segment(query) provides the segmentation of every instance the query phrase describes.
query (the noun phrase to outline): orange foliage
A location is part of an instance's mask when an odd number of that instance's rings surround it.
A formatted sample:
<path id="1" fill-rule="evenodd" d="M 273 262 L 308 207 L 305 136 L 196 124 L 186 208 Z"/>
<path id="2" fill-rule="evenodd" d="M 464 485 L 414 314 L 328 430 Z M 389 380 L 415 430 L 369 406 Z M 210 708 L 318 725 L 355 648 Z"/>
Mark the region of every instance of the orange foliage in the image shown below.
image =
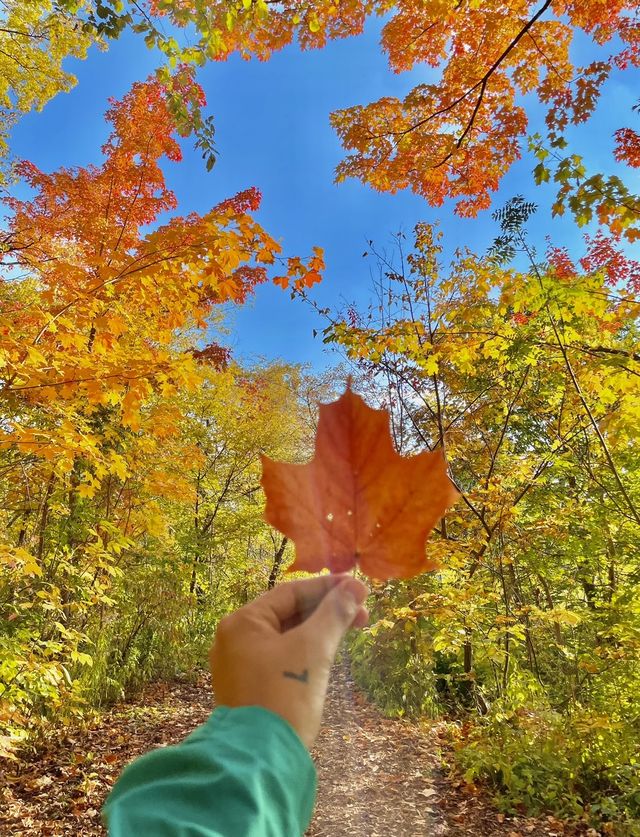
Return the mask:
<path id="1" fill-rule="evenodd" d="M 580 261 L 582 268 L 588 272 L 603 271 L 606 277 L 606 284 L 612 287 L 617 287 L 623 289 L 632 294 L 640 294 L 640 262 L 625 255 L 620 246 L 620 236 L 606 235 L 599 230 L 594 236 L 585 236 L 587 247 L 587 253 Z"/>
<path id="2" fill-rule="evenodd" d="M 640 134 L 629 128 L 622 128 L 615 132 L 616 144 L 616 148 L 614 154 L 617 161 L 627 163 L 628 165 L 636 168 L 640 167 Z"/>
<path id="3" fill-rule="evenodd" d="M 89 414 L 101 407 L 119 411 L 122 422 L 135 430 L 141 427 L 140 407 L 154 393 L 195 385 L 204 354 L 178 348 L 175 341 L 189 330 L 206 328 L 213 304 L 229 301 L 242 303 L 258 283 L 268 281 L 267 268 L 278 259 L 281 247 L 247 212 L 259 208 L 260 192 L 251 188 L 222 202 L 204 215 L 174 216 L 158 226 L 159 216 L 176 208 L 176 197 L 166 185 L 160 161 L 181 159 L 177 128 L 163 85 L 157 79 L 134 85 L 121 102 L 112 102 L 106 116 L 114 128 L 102 149 L 105 157 L 103 164 L 45 174 L 29 162 L 18 163 L 17 172 L 36 193 L 30 200 L 4 199 L 11 213 L 0 260 L 7 268 L 33 278 L 34 297 L 28 305 L 15 298 L 0 314 L 0 353 L 3 394 L 55 405 L 57 410 Z M 64 451 L 66 468 L 88 439 L 75 432 L 62 432 L 59 424 L 34 433 L 23 428 L 1 429 L 0 444 L 4 447 L 14 444 L 55 457 Z M 305 265 L 299 258 L 294 280 L 317 274 L 321 250 Z M 153 433 L 153 415 L 148 414 L 146 429 Z"/>
<path id="4" fill-rule="evenodd" d="M 436 207 L 452 197 L 459 215 L 472 216 L 490 205 L 491 196 L 512 164 L 520 158 L 528 123 L 523 96 L 534 93 L 543 105 L 552 146 L 570 123 L 583 123 L 591 117 L 611 70 L 640 66 L 640 28 L 636 0 L 402 0 L 322 0 L 304 5 L 292 1 L 246 0 L 232 4 L 216 0 L 150 0 L 151 15 L 166 16 L 178 27 L 194 26 L 200 41 L 180 54 L 189 61 L 224 60 L 234 53 L 263 60 L 296 40 L 302 49 L 325 47 L 328 40 L 361 34 L 368 16 L 387 17 L 381 44 L 395 73 L 426 66 L 425 80 L 402 98 L 391 97 L 333 112 L 331 120 L 348 154 L 336 170 L 337 181 L 353 176 L 381 191 L 395 192 L 408 187 Z M 593 42 L 591 62 L 575 67 L 571 55 L 575 33 L 584 32 Z M 618 135 L 618 159 L 635 166 L 637 143 L 628 128 Z M 614 226 L 615 214 L 599 212 L 602 222 Z"/>
<path id="5" fill-rule="evenodd" d="M 243 58 L 257 57 L 266 61 L 271 55 L 296 39 L 302 49 L 320 48 L 325 46 L 328 40 L 356 35 L 362 32 L 367 14 L 380 11 L 381 5 L 367 0 L 327 0 L 302 6 L 289 0 L 275 4 L 269 4 L 263 0 L 244 0 L 240 3 L 232 4 L 218 0 L 206 3 L 206 19 L 202 0 L 150 0 L 150 10 L 153 15 L 168 16 L 181 27 L 193 21 L 203 34 L 204 51 L 209 59 L 224 60 L 232 53 L 239 52 Z"/>
<path id="6" fill-rule="evenodd" d="M 463 3 L 435 0 L 422 4 L 405 1 L 383 31 L 383 45 L 396 72 L 410 69 L 420 62 L 439 69 L 438 81 L 417 86 L 402 100 L 388 97 L 366 106 L 357 106 L 333 113 L 332 122 L 351 155 L 338 166 L 337 180 L 354 176 L 385 192 L 408 188 L 425 197 L 432 205 L 441 205 L 446 198 L 457 198 L 457 213 L 470 216 L 487 207 L 501 179 L 521 153 L 521 138 L 527 129 L 528 119 L 517 97 L 534 91 L 548 108 L 547 122 L 550 129 L 559 132 L 570 122 L 579 123 L 588 119 L 597 103 L 599 92 L 611 69 L 611 61 L 597 61 L 585 67 L 574 67 L 568 55 L 576 27 L 589 32 L 599 45 L 608 42 L 617 34 L 624 44 L 617 61 L 637 64 L 640 29 L 634 20 L 632 0 L 618 0 L 614 3 L 586 2 L 579 3 L 478 0 Z"/>

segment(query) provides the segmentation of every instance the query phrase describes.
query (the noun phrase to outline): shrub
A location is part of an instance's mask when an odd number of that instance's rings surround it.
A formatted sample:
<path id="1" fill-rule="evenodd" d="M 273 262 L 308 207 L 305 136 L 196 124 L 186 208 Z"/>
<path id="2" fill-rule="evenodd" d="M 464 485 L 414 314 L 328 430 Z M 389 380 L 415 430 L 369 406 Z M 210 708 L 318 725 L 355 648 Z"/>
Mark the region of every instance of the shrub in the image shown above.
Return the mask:
<path id="1" fill-rule="evenodd" d="M 371 630 L 359 632 L 351 641 L 352 672 L 357 683 L 387 716 L 419 716 L 437 717 L 442 710 L 436 688 L 436 679 L 431 669 L 431 662 L 407 640 L 408 634 L 401 623 L 385 625 L 384 620 Z"/>
<path id="2" fill-rule="evenodd" d="M 633 721 L 579 707 L 570 714 L 561 714 L 550 707 L 539 684 L 528 673 L 519 673 L 513 680 L 506 695 L 495 702 L 487 716 L 461 727 L 455 742 L 456 757 L 467 781 L 484 780 L 496 790 L 496 804 L 507 812 L 532 813 L 552 812 L 563 818 L 584 818 L 597 828 L 609 822 L 617 834 L 640 835 L 640 742 Z"/>

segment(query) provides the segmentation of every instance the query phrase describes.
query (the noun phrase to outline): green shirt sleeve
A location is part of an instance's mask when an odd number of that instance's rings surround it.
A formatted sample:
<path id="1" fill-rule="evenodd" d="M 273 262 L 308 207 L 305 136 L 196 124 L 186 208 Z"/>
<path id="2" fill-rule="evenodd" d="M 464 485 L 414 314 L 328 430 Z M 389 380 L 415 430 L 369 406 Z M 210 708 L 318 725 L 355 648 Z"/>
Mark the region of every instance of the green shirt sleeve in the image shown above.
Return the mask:
<path id="1" fill-rule="evenodd" d="M 316 771 L 308 751 L 290 725 L 278 715 L 260 707 L 218 707 L 209 718 L 180 744 L 149 752 L 133 762 L 123 772 L 106 801 L 103 811 L 110 837 L 273 837 L 301 837 L 311 820 L 316 790 Z"/>

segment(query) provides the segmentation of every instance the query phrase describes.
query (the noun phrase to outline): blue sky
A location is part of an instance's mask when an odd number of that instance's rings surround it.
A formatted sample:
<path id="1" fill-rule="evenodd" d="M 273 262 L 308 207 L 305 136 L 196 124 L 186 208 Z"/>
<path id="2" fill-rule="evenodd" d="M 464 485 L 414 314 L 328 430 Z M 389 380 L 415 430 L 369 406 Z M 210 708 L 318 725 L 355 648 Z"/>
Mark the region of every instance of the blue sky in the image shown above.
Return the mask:
<path id="1" fill-rule="evenodd" d="M 387 95 L 403 97 L 416 83 L 433 79 L 434 71 L 423 67 L 400 75 L 391 74 L 378 45 L 381 21 L 371 20 L 362 36 L 329 44 L 325 50 L 301 53 L 295 46 L 286 49 L 265 63 L 232 58 L 224 63 L 212 63 L 198 73 L 216 123 L 217 164 L 208 175 L 198 154 L 186 140 L 184 161 L 164 166 L 169 184 L 177 194 L 180 212 L 204 211 L 231 194 L 255 184 L 264 193 L 258 219 L 283 245 L 285 254 L 309 256 L 313 245 L 324 246 L 327 266 L 324 282 L 312 291 L 320 307 L 354 302 L 363 305 L 369 295 L 369 261 L 361 257 L 370 238 L 382 249 L 399 229 L 408 234 L 419 220 L 440 221 L 448 252 L 465 245 L 481 253 L 497 233 L 489 211 L 472 220 L 456 218 L 450 204 L 436 210 L 413 194 L 382 195 L 354 181 L 333 185 L 333 170 L 344 154 L 328 120 L 331 110 L 369 102 Z M 103 52 L 93 50 L 86 61 L 69 61 L 66 67 L 78 76 L 78 85 L 68 94 L 60 94 L 39 113 L 27 114 L 12 133 L 13 155 L 29 159 L 44 170 L 100 162 L 100 147 L 108 132 L 103 116 L 109 96 L 120 98 L 135 80 L 144 78 L 154 70 L 159 58 L 130 33 Z M 261 358 L 308 364 L 319 370 L 340 359 L 323 351 L 321 340 L 312 336 L 325 325 L 309 307 L 274 286 L 261 286 L 252 302 L 230 313 L 231 333 L 224 339 L 240 360 L 251 361 Z M 640 72 L 613 75 L 595 117 L 586 128 L 576 129 L 574 152 L 582 154 L 593 171 L 612 171 L 612 132 L 618 127 L 635 124 L 630 109 L 638 97 Z M 534 161 L 527 156 L 510 171 L 494 201 L 496 207 L 520 192 L 540 205 L 533 227 L 533 235 L 541 244 L 548 233 L 556 243 L 578 248 L 580 235 L 570 222 L 551 219 L 549 209 L 554 193 L 553 184 L 536 189 L 530 174 Z M 542 111 L 533 98 L 529 103 L 532 131 L 542 126 Z M 577 45 L 578 59 L 592 58 L 592 48 L 585 38 Z"/>

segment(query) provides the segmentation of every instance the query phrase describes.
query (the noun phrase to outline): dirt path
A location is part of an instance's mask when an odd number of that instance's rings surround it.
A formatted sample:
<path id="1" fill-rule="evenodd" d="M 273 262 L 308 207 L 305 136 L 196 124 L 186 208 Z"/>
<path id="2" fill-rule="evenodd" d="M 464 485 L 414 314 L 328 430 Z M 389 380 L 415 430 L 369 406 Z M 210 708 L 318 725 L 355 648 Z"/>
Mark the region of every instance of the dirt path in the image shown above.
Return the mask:
<path id="1" fill-rule="evenodd" d="M 314 753 L 318 771 L 319 789 L 316 813 L 307 833 L 309 837 L 422 837 L 426 835 L 475 835 L 503 835 L 510 837 L 567 835 L 572 833 L 557 821 L 505 817 L 497 812 L 486 795 L 466 793 L 462 783 L 447 778 L 442 768 L 442 755 L 446 748 L 443 725 L 432 723 L 426 725 L 406 720 L 386 719 L 368 702 L 355 686 L 346 665 L 336 666 L 328 698 L 323 725 Z"/>
<path id="2" fill-rule="evenodd" d="M 307 833 L 309 837 L 417 837 L 424 835 L 504 835 L 510 837 L 569 834 L 557 821 L 513 819 L 500 816 L 484 796 L 471 795 L 443 775 L 439 753 L 443 745 L 437 724 L 425 728 L 412 722 L 385 719 L 359 694 L 344 666 L 337 666 L 331 688 L 322 730 L 314 754 L 318 767 L 319 789 L 316 813 Z M 0 834 L 7 837 L 57 837 L 61 835 L 104 835 L 99 812 L 105 797 L 125 763 L 148 749 L 177 742 L 207 717 L 212 708 L 208 680 L 204 675 L 194 683 L 157 684 L 148 688 L 134 703 L 118 705 L 91 728 L 65 732 L 31 763 L 18 769 L 11 764 L 0 767 Z"/>

